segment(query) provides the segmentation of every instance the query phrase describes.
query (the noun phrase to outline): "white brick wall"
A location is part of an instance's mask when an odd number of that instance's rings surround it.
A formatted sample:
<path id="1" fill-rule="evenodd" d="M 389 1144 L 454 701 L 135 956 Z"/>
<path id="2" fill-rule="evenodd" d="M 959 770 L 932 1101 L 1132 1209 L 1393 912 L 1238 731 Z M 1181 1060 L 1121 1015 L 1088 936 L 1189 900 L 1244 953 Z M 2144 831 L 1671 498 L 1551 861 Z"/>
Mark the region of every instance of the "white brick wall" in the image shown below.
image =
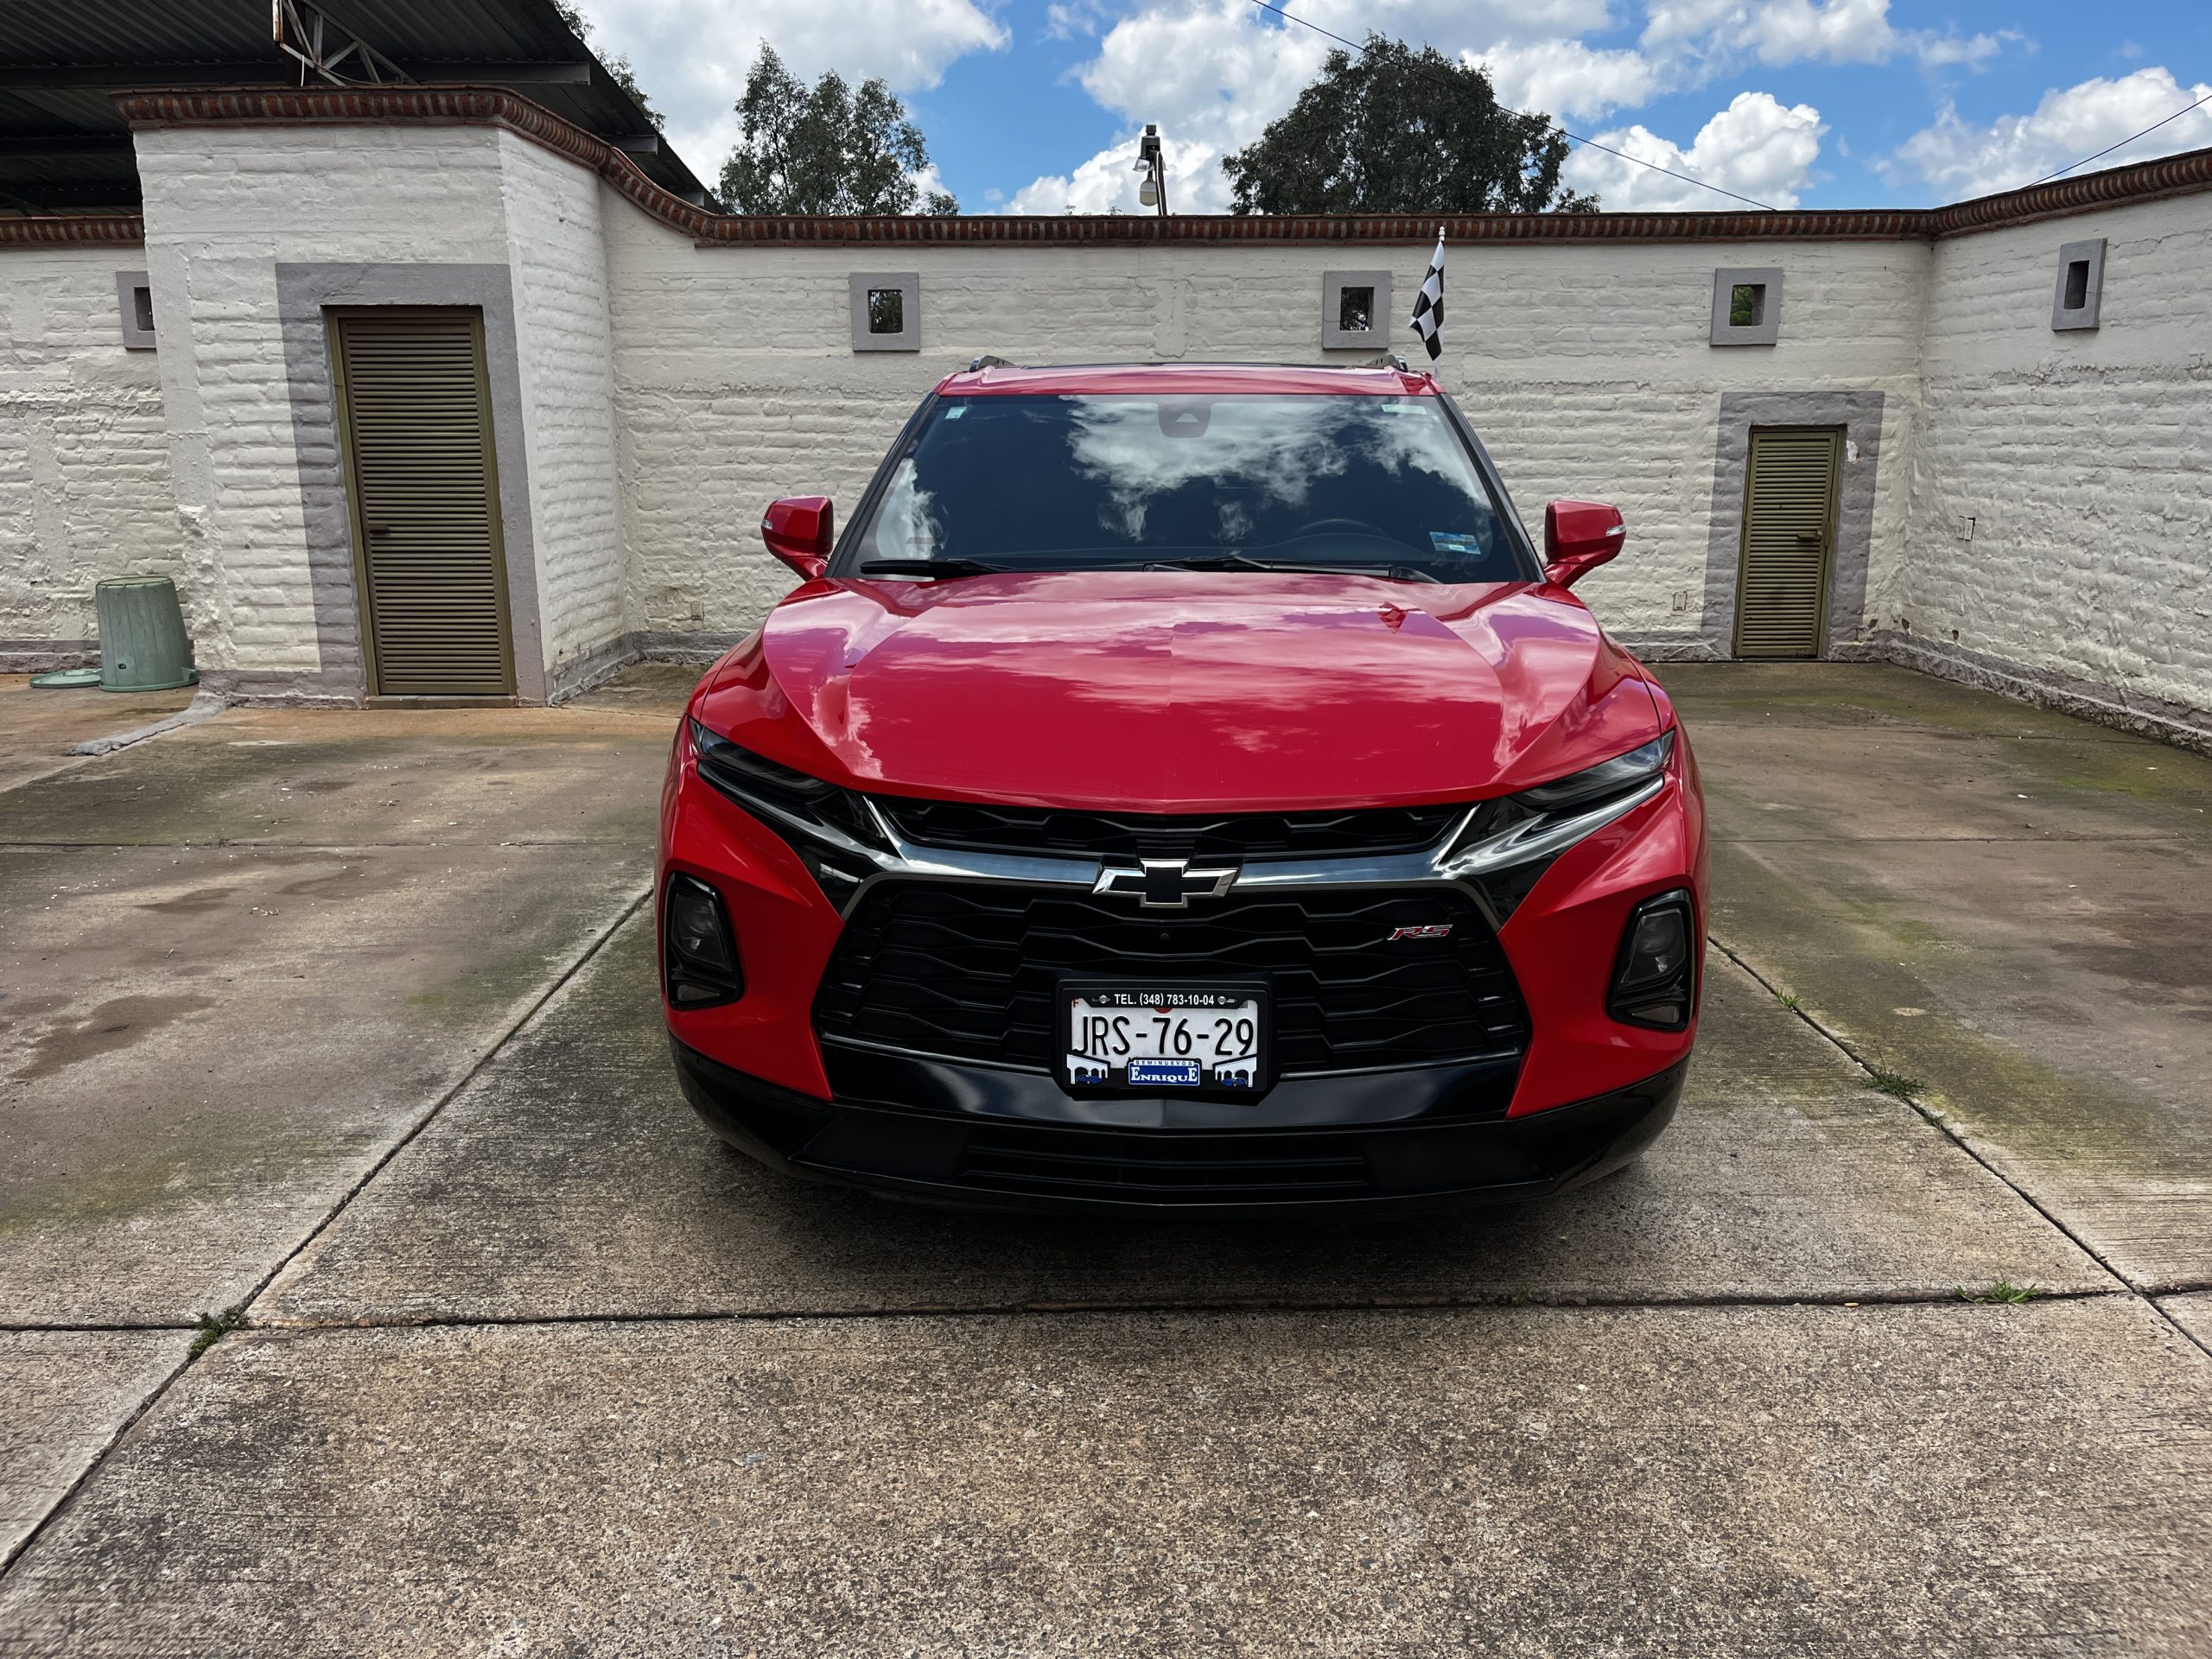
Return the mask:
<path id="1" fill-rule="evenodd" d="M 631 626 L 651 632 L 748 626 L 789 584 L 757 540 L 760 510 L 776 495 L 822 490 L 849 507 L 915 402 L 937 379 L 983 352 L 1033 363 L 1141 359 L 1316 361 L 1323 270 L 1348 264 L 1391 268 L 1399 295 L 1412 295 L 1427 263 L 1426 247 L 1211 247 L 1084 249 L 1007 246 L 828 250 L 703 248 L 622 204 L 607 211 Z M 1449 255 L 1445 378 L 1484 435 L 1533 531 L 1547 499 L 1573 495 L 1614 500 L 1630 518 L 1629 551 L 1586 583 L 1592 601 L 1623 633 L 1694 632 L 1703 600 L 1719 397 L 1732 391 L 1881 389 L 1895 461 L 1883 469 L 1877 514 L 1878 568 L 1894 569 L 1904 516 L 1927 248 L 1914 243 L 1463 247 Z M 922 276 L 923 351 L 913 356 L 850 351 L 846 277 L 861 269 L 916 269 Z M 1751 263 L 1786 268 L 1783 342 L 1774 348 L 1713 348 L 1707 340 L 1713 270 Z"/>
<path id="2" fill-rule="evenodd" d="M 1425 268 L 1427 246 L 703 248 L 642 212 L 584 168 L 515 136 L 483 126 L 268 124 L 141 131 L 147 250 L 11 250 L 0 255 L 0 638 L 82 638 L 93 577 L 141 568 L 176 573 L 206 665 L 280 677 L 321 667 L 274 268 L 280 263 L 500 265 L 511 277 L 524 452 L 502 465 L 524 471 L 544 668 L 559 685 L 635 634 L 728 633 L 749 626 L 789 584 L 757 539 L 760 509 L 776 494 L 823 490 L 849 510 L 913 404 L 941 375 L 986 351 L 1019 360 L 1316 360 L 1324 270 L 1389 266 L 1402 302 Z M 1553 495 L 1612 499 L 1629 518 L 1628 550 L 1584 591 L 1628 639 L 1726 638 L 1731 618 L 1706 615 L 1707 564 L 1735 556 L 1714 530 L 1715 453 L 1722 399 L 1732 393 L 1881 392 L 1884 402 L 1866 610 L 1844 632 L 1913 641 L 2156 702 L 2212 709 L 2212 495 L 2202 485 L 2212 363 L 2212 195 L 2196 194 L 1937 242 L 1471 245 L 1451 251 L 1446 380 L 1478 424 L 1532 528 Z M 923 350 L 915 355 L 851 352 L 846 276 L 856 269 L 920 271 Z M 1771 349 L 1707 344 L 1713 270 L 1737 264 L 1783 269 L 1781 342 Z M 2108 237 L 2102 331 L 2055 336 L 2047 325 L 2059 244 Z M 153 275 L 162 350 L 126 354 L 116 327 L 113 270 L 142 263 Z"/>
<path id="3" fill-rule="evenodd" d="M 277 262 L 505 263 L 500 149 L 495 133 L 482 128 L 257 126 L 163 128 L 136 135 L 147 226 L 147 258 L 163 342 L 161 358 L 178 507 L 195 537 L 188 609 L 203 666 L 261 675 L 313 674 L 321 668 L 275 272 Z"/>
<path id="4" fill-rule="evenodd" d="M 600 184 L 595 175 L 509 133 L 499 135 L 507 259 L 512 270 L 546 664 L 557 677 L 563 666 L 620 637 L 625 631 L 622 557 L 615 468 L 614 391 Z"/>
<path id="5" fill-rule="evenodd" d="M 1906 576 L 1877 613 L 1880 624 L 1933 645 L 2193 709 L 2212 709 L 2212 198 L 2197 194 L 1954 239 L 1938 245 L 1928 308 L 1925 419 L 1914 468 Z M 2100 329 L 2054 334 L 2050 321 L 2061 244 L 2107 238 Z"/>
<path id="6" fill-rule="evenodd" d="M 175 513 L 156 354 L 124 349 L 115 273 L 144 267 L 142 251 L 133 247 L 27 248 L 0 255 L 0 639 L 74 641 L 93 638 L 92 585 L 99 578 L 129 574 L 181 575 L 183 538 Z"/>

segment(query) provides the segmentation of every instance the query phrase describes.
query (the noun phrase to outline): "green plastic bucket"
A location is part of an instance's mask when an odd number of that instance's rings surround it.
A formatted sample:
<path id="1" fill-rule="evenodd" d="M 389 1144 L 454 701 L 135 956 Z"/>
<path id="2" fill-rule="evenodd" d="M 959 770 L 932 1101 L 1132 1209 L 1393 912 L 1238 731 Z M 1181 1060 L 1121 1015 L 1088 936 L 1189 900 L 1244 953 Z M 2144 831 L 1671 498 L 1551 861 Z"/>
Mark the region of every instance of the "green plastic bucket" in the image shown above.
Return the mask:
<path id="1" fill-rule="evenodd" d="M 173 689 L 197 683 L 198 676 L 174 582 L 166 575 L 107 579 L 96 584 L 95 604 L 101 657 L 99 684 L 111 693 Z"/>

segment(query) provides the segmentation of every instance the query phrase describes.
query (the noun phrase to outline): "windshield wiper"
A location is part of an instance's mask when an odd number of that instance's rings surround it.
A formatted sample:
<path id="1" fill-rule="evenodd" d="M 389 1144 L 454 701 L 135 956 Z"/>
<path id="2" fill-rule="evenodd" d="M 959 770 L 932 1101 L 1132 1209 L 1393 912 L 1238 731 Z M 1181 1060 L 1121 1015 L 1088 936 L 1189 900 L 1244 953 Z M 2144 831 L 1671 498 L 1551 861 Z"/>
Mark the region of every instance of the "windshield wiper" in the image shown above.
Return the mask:
<path id="1" fill-rule="evenodd" d="M 1385 563 L 1310 562 L 1275 562 L 1255 560 L 1238 552 L 1148 563 L 1145 569 L 1177 569 L 1198 570 L 1244 569 L 1272 573 L 1304 574 L 1351 574 L 1380 575 L 1395 580 L 1436 582 L 1440 579 L 1413 565 Z"/>
<path id="2" fill-rule="evenodd" d="M 937 559 L 882 559 L 866 561 L 858 568 L 862 576 L 891 575 L 936 578 L 956 578 L 1004 572 L 1007 567 L 966 558 L 940 558 Z"/>

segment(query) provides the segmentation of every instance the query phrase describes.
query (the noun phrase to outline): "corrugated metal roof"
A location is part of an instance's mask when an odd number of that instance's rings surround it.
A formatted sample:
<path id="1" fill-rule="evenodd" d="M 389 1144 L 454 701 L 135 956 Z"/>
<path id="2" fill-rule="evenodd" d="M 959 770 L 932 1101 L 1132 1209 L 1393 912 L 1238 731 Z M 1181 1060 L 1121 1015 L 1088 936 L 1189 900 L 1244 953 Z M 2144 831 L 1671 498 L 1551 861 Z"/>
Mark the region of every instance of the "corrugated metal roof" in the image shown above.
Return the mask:
<path id="1" fill-rule="evenodd" d="M 49 0 L 0 0 L 0 212 L 111 210 L 136 207 L 140 198 L 129 132 L 110 95 L 124 87 L 298 85 L 300 69 L 273 41 L 270 0 L 103 0 L 73 6 Z M 419 81 L 509 87 L 585 130 L 610 140 L 658 138 L 642 110 L 569 29 L 551 0 L 334 0 L 320 8 L 330 25 L 344 29 Z M 681 197 L 702 194 L 701 180 L 663 143 L 648 151 L 625 145 L 647 175 Z"/>
<path id="2" fill-rule="evenodd" d="M 280 61 L 271 41 L 270 0 L 98 0 L 98 3 L 68 6 L 48 0 L 0 0 L 0 60 L 12 66 L 129 63 L 179 64 L 264 60 Z M 588 55 L 550 0 L 334 0 L 319 8 L 329 21 L 399 60 L 582 60 Z"/>

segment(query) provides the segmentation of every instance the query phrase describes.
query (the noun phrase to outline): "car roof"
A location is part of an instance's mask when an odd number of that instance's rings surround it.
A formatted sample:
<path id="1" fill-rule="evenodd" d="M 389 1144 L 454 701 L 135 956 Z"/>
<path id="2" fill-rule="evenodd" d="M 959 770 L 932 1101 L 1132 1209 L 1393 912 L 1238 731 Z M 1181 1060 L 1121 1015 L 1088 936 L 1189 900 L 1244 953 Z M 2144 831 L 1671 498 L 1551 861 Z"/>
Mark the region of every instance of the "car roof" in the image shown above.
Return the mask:
<path id="1" fill-rule="evenodd" d="M 937 388 L 940 395 L 1089 394 L 1190 395 L 1435 396 L 1439 390 L 1432 375 L 1390 367 L 1236 364 L 1152 363 L 1030 366 L 990 362 L 947 377 Z"/>

